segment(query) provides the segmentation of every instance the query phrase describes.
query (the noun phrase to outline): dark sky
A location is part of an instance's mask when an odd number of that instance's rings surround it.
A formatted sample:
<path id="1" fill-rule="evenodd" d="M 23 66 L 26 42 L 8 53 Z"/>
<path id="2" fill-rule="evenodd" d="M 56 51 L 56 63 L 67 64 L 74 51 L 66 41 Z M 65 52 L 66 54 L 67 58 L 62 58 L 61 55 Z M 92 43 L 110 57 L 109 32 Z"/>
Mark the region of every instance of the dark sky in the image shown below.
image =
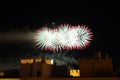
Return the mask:
<path id="1" fill-rule="evenodd" d="M 91 44 L 88 48 L 84 50 L 86 56 L 88 56 L 92 55 L 97 51 L 101 51 L 103 54 L 108 53 L 113 59 L 115 64 L 118 64 L 119 56 L 119 51 L 118 53 L 119 47 L 118 24 L 115 20 L 115 14 L 113 14 L 113 10 L 114 10 L 112 2 L 112 0 L 106 1 L 90 1 L 92 0 L 86 1 L 76 1 L 72 0 L 64 1 L 52 1 L 30 0 L 13 0 L 15 1 L 3 2 L 6 4 L 1 7 L 3 7 L 1 16 L 2 24 L 0 24 L 0 51 L 0 69 L 7 68 L 15 67 L 20 63 L 16 63 L 16 61 L 19 62 L 19 59 L 25 57 L 37 56 L 38 53 L 32 38 L 29 34 L 33 33 L 36 30 L 41 26 L 47 25 L 52 23 L 53 21 L 57 24 L 66 23 L 73 25 L 83 24 L 89 26 L 92 30 L 94 35 L 93 40 Z M 23 40 L 22 37 L 16 39 L 17 34 L 19 37 L 19 33 L 24 36 Z M 7 34 L 7 38 L 6 39 L 4 35 L 2 34 Z M 31 37 L 30 39 L 25 37 L 25 36 L 29 37 L 30 36 Z M 80 54 L 79 50 L 78 52 L 77 50 L 78 54 Z M 10 37 L 12 34 L 12 38 Z M 15 35 L 15 40 L 14 38 Z"/>

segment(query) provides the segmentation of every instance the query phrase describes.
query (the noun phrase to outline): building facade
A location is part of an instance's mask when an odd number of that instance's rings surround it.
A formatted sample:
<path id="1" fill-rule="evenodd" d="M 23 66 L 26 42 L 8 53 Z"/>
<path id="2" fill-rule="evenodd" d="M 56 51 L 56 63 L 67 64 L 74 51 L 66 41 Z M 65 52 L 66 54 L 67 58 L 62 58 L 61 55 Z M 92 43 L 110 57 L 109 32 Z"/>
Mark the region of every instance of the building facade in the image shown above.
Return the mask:
<path id="1" fill-rule="evenodd" d="M 53 65 L 51 64 L 51 60 L 47 59 L 46 60 L 42 59 L 21 59 L 20 70 L 20 75 L 21 79 L 23 77 L 66 77 L 68 73 L 67 72 L 67 66 L 59 66 Z"/>
<path id="2" fill-rule="evenodd" d="M 80 69 L 81 75 L 79 76 L 87 77 L 85 76 L 96 77 L 104 77 L 113 76 L 113 72 L 112 59 L 108 57 L 110 56 L 106 55 L 105 58 L 102 58 L 101 54 L 99 51 L 98 54 L 97 58 L 87 59 L 80 60 Z"/>
<path id="3" fill-rule="evenodd" d="M 82 59 L 79 61 L 80 65 L 80 68 L 76 70 L 72 69 L 74 70 L 70 70 L 67 66 L 57 66 L 53 64 L 52 64 L 51 60 L 47 59 L 43 60 L 45 59 L 21 59 L 20 70 L 20 77 L 100 77 L 100 76 L 104 77 L 113 76 L 113 74 L 112 59 L 107 55 L 106 54 L 105 58 L 102 58 L 101 54 L 99 51 L 98 54 L 97 58 L 87 59 Z"/>

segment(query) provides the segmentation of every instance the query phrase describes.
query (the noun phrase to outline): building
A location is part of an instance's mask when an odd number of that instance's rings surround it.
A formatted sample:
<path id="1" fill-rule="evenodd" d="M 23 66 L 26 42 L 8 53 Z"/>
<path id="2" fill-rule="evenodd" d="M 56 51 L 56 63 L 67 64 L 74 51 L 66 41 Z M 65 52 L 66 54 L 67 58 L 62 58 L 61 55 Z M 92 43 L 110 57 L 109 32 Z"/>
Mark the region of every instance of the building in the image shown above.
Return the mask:
<path id="1" fill-rule="evenodd" d="M 107 53 L 104 59 L 103 57 L 102 59 L 101 52 L 98 52 L 97 55 L 98 55 L 96 59 L 96 57 L 91 59 L 84 59 L 80 60 L 80 71 L 81 75 L 79 76 L 88 77 L 106 77 L 113 76 L 113 71 L 112 60 L 108 55 Z"/>
<path id="2" fill-rule="evenodd" d="M 67 75 L 67 66 L 60 66 L 52 65 L 51 60 L 47 59 L 46 60 L 42 59 L 21 59 L 20 70 L 20 77 L 66 77 Z"/>
<path id="3" fill-rule="evenodd" d="M 97 58 L 87 59 L 82 59 L 78 62 L 80 62 L 80 69 L 74 70 L 75 69 L 71 70 L 66 66 L 57 66 L 53 64 L 52 60 L 47 59 L 43 60 L 45 59 L 21 59 L 20 70 L 20 77 L 104 77 L 113 76 L 113 74 L 112 59 L 107 55 L 106 54 L 105 58 L 102 58 L 101 54 L 99 51 L 98 54 Z"/>

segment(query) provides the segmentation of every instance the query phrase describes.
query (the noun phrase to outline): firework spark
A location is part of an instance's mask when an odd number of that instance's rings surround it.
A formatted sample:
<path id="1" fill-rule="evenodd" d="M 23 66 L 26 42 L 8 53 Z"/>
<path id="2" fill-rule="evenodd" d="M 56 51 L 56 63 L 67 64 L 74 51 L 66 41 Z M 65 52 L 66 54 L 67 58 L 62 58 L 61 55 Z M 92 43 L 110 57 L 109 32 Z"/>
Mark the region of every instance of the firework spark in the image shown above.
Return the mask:
<path id="1" fill-rule="evenodd" d="M 92 39 L 92 34 L 91 30 L 87 27 L 83 25 L 82 26 L 78 25 L 79 26 L 74 26 L 67 24 L 62 24 L 59 26 L 57 27 L 59 28 L 53 29 L 46 27 L 44 27 L 36 31 L 35 35 L 34 39 L 35 37 L 35 42 L 36 42 L 38 47 L 41 49 L 54 51 L 56 52 L 61 51 L 65 49 L 68 50 L 79 49 L 83 49 L 90 44 L 90 42 Z"/>

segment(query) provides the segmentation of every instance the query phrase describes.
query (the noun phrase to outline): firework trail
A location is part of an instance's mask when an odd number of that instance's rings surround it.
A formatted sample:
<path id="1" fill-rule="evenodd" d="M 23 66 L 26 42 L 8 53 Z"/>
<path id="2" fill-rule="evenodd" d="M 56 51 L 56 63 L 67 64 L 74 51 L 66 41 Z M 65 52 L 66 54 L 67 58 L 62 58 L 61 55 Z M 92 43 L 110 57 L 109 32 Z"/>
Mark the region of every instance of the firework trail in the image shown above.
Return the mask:
<path id="1" fill-rule="evenodd" d="M 87 47 L 90 43 L 90 42 L 92 39 L 92 34 L 91 30 L 87 27 L 83 25 L 82 26 L 78 25 L 79 26 L 74 26 L 67 24 L 62 24 L 56 28 L 52 29 L 47 27 L 44 27 L 36 31 L 34 38 L 37 46 L 41 49 L 44 50 L 49 50 L 54 52 L 58 52 L 64 50 L 70 50 L 79 49 L 83 49 Z"/>

